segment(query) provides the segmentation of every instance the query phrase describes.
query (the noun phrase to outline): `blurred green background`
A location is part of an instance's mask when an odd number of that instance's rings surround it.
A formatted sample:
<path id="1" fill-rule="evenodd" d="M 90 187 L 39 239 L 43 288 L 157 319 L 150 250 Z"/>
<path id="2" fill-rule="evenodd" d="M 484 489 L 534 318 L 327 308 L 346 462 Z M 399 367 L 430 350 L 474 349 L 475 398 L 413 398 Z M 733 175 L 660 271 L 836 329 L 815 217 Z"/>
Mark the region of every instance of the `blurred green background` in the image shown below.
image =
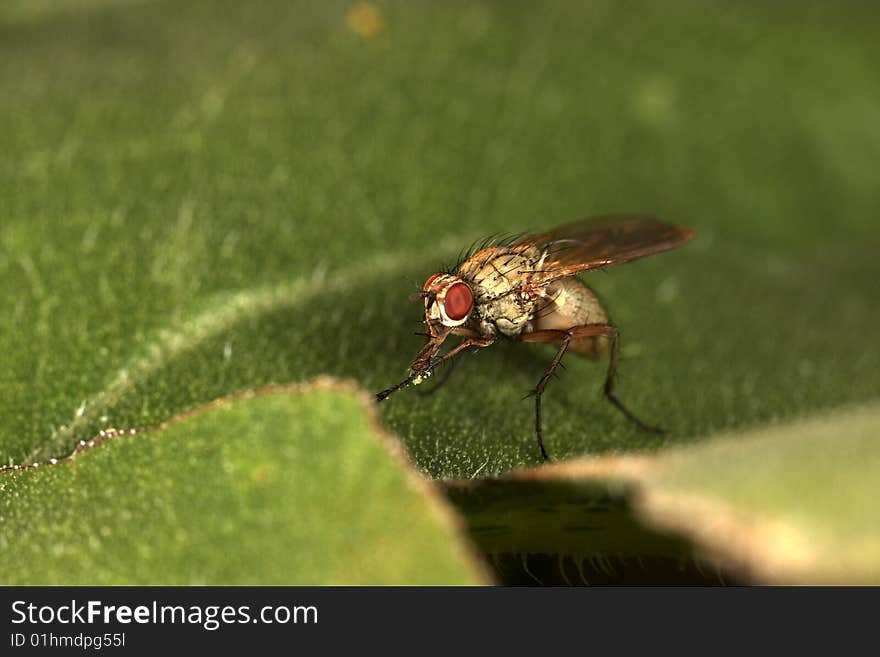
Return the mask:
<path id="1" fill-rule="evenodd" d="M 875 400 L 880 389 L 878 214 L 880 207 L 880 13 L 871 3 L 637 2 L 340 2 L 13 1 L 0 5 L 0 451 L 2 461 L 16 464 L 65 454 L 104 427 L 148 427 L 223 395 L 272 383 L 300 382 L 321 374 L 349 377 L 376 391 L 400 380 L 419 345 L 420 309 L 406 299 L 431 273 L 476 239 L 496 232 L 539 230 L 588 215 L 644 211 L 696 229 L 698 239 L 680 250 L 588 276 L 623 332 L 620 395 L 640 416 L 671 429 L 664 437 L 640 434 L 600 398 L 604 366 L 571 359 L 545 397 L 545 439 L 554 457 L 646 450 Z M 463 359 L 450 386 L 426 399 L 405 390 L 381 406 L 383 424 L 403 440 L 417 467 L 433 477 L 483 477 L 538 462 L 528 393 L 553 353 L 546 347 L 502 344 Z M 321 430 L 308 431 L 284 439 L 312 440 Z"/>

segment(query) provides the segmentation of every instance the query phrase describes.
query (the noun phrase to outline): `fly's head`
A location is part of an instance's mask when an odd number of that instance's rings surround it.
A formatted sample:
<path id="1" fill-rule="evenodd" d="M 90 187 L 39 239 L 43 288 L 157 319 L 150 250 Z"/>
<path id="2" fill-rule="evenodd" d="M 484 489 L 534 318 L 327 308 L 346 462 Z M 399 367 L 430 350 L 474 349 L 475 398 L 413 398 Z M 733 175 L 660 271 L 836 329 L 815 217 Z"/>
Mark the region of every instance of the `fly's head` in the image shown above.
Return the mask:
<path id="1" fill-rule="evenodd" d="M 452 274 L 438 273 L 429 277 L 424 285 L 421 294 L 424 298 L 426 323 L 430 329 L 439 326 L 450 328 L 459 327 L 465 323 L 473 307 L 474 298 L 469 285 L 460 278 Z"/>
<path id="2" fill-rule="evenodd" d="M 415 373 L 429 369 L 431 361 L 445 339 L 454 329 L 466 323 L 474 304 L 474 298 L 470 286 L 462 279 L 452 274 L 436 273 L 429 277 L 425 283 L 421 292 L 415 296 L 424 300 L 427 342 L 411 364 L 411 368 Z"/>

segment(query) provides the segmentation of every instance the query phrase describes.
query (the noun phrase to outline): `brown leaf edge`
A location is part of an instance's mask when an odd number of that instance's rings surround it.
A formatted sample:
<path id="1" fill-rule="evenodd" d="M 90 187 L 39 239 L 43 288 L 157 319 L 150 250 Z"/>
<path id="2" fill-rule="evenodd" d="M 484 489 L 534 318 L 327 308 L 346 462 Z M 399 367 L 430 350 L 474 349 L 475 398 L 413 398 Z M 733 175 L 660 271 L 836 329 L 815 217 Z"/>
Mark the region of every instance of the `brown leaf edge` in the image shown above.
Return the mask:
<path id="1" fill-rule="evenodd" d="M 103 446 L 117 437 L 155 434 L 159 438 L 163 429 L 231 403 L 266 395 L 304 395 L 316 391 L 339 391 L 354 395 L 359 402 L 372 433 L 404 473 L 409 487 L 425 501 L 429 512 L 434 514 L 443 528 L 454 537 L 456 555 L 467 564 L 475 581 L 483 585 L 497 584 L 492 570 L 470 538 L 463 519 L 434 482 L 423 475 L 416 469 L 400 439 L 385 429 L 379 420 L 374 395 L 368 392 L 353 380 L 324 376 L 320 376 L 305 382 L 286 385 L 271 385 L 227 395 L 179 414 L 154 426 L 122 429 L 110 428 L 103 430 L 90 440 L 81 440 L 69 455 L 24 465 L 0 466 L 0 477 L 45 467 L 62 467 L 71 465 L 82 455 Z"/>
<path id="2" fill-rule="evenodd" d="M 723 502 L 688 493 L 664 490 L 660 481 L 663 465 L 654 458 L 636 455 L 586 458 L 513 471 L 502 478 L 512 481 L 590 483 L 612 485 L 625 496 L 637 520 L 654 531 L 684 536 L 692 542 L 696 558 L 732 575 L 740 582 L 756 584 L 858 584 L 863 582 L 824 568 L 808 537 L 790 524 L 770 518 L 752 517 Z M 681 447 L 664 453 L 664 459 L 687 452 L 688 448 Z M 705 449 L 720 443 L 721 439 L 714 439 L 698 446 Z M 458 485 L 473 486 L 476 482 L 454 482 Z"/>

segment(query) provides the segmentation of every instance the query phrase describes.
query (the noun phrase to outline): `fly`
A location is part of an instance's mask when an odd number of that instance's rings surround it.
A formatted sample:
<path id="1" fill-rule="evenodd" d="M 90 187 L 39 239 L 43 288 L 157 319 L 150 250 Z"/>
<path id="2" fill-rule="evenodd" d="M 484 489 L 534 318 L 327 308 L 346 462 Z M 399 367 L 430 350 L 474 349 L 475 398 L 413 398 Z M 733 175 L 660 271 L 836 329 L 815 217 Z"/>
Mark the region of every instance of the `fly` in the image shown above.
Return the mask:
<path id="1" fill-rule="evenodd" d="M 695 232 L 690 228 L 670 225 L 648 216 L 620 216 L 577 221 L 543 233 L 525 236 L 482 248 L 465 259 L 452 272 L 431 274 L 415 298 L 424 299 L 426 342 L 411 363 L 409 376 L 398 384 L 377 394 L 380 402 L 398 390 L 426 379 L 439 364 L 452 359 L 467 349 L 488 347 L 502 336 L 521 342 L 545 342 L 555 344 L 559 349 L 534 389 L 536 438 L 543 460 L 550 460 L 543 441 L 541 417 L 541 399 L 547 385 L 568 350 L 593 360 L 608 354 L 609 363 L 604 386 L 604 396 L 641 430 L 658 433 L 664 431 L 640 421 L 613 393 L 620 345 L 619 332 L 593 291 L 576 276 L 581 272 L 627 262 L 678 247 L 693 238 Z M 447 353 L 438 356 L 441 345 L 452 334 L 463 339 Z"/>

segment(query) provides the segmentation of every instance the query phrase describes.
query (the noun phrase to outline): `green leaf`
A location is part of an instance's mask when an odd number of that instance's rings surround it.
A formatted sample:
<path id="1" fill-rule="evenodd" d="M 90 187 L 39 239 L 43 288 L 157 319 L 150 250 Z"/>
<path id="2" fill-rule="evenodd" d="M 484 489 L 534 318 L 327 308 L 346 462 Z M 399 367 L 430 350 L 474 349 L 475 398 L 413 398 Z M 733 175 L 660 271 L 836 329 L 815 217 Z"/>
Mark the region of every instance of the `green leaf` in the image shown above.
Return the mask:
<path id="1" fill-rule="evenodd" d="M 314 385 L 221 401 L 153 432 L 112 437 L 89 449 L 88 444 L 73 459 L 22 471 L 0 473 L 0 551 L 4 555 L 0 581 L 9 584 L 423 584 L 480 583 L 487 579 L 467 540 L 460 536 L 457 521 L 430 484 L 411 472 L 401 457 L 399 444 L 379 431 L 362 395 L 347 386 L 324 380 Z"/>
<path id="2" fill-rule="evenodd" d="M 351 16 L 352 3 L 99 1 L 15 2 L 0 5 L 0 388 L 0 462 L 19 465 L 61 457 L 107 428 L 153 427 L 228 394 L 327 375 L 352 379 L 373 392 L 400 381 L 420 344 L 420 308 L 406 297 L 474 240 L 495 233 L 541 230 L 588 215 L 644 211 L 696 229 L 697 239 L 680 250 L 587 275 L 623 335 L 618 394 L 642 419 L 670 430 L 665 436 L 641 433 L 600 397 L 605 365 L 566 357 L 566 369 L 544 396 L 545 440 L 552 457 L 656 451 L 878 399 L 880 375 L 877 233 L 880 90 L 875 9 L 863 3 L 805 3 L 796 8 L 755 3 L 557 1 L 539 9 L 524 3 L 365 3 L 372 15 Z M 532 401 L 522 401 L 553 356 L 548 346 L 505 343 L 463 357 L 448 387 L 427 398 L 406 389 L 381 405 L 381 421 L 403 441 L 417 468 L 431 477 L 483 478 L 541 462 L 534 436 Z"/>
<path id="3" fill-rule="evenodd" d="M 787 12 L 759 5 L 628 9 L 560 2 L 545 11 L 492 4 L 378 7 L 384 28 L 370 39 L 348 30 L 345 4 L 277 5 L 96 2 L 62 11 L 12 9 L 0 23 L 0 78 L 3 82 L 0 215 L 0 354 L 0 446 L 5 462 L 19 463 L 59 456 L 105 427 L 150 426 L 230 392 L 328 374 L 354 378 L 376 391 L 400 380 L 419 345 L 419 309 L 406 298 L 425 278 L 476 238 L 501 231 L 540 229 L 589 214 L 646 210 L 697 229 L 697 241 L 675 252 L 589 276 L 622 331 L 621 397 L 639 415 L 672 431 L 664 438 L 639 433 L 599 396 L 605 367 L 568 358 L 561 383 L 552 383 L 544 401 L 548 448 L 557 459 L 592 452 L 646 449 L 872 398 L 880 387 L 880 344 L 862 337 L 880 322 L 875 296 L 877 185 L 869 172 L 880 151 L 874 135 L 880 90 L 869 62 L 880 56 L 857 4 L 844 13 L 816 5 L 791 22 Z M 503 344 L 464 358 L 451 387 L 426 400 L 406 390 L 383 405 L 383 419 L 405 442 L 418 465 L 433 476 L 486 476 L 538 461 L 527 394 L 553 354 L 546 347 Z M 848 39 L 834 40 L 834 24 Z"/>
<path id="4" fill-rule="evenodd" d="M 529 572 L 527 555 L 557 554 L 555 577 L 584 577 L 584 561 L 606 561 L 608 570 L 641 561 L 642 572 L 631 568 L 625 576 L 631 581 L 658 576 L 658 564 L 665 569 L 666 584 L 695 574 L 674 573 L 672 566 L 692 568 L 696 561 L 704 578 L 762 583 L 880 583 L 880 521 L 874 505 L 880 490 L 876 474 L 880 469 L 880 408 L 873 405 L 797 423 L 717 437 L 705 444 L 668 450 L 655 456 L 624 456 L 581 459 L 534 470 L 522 470 L 496 482 L 448 482 L 450 495 L 468 514 L 472 533 L 484 551 L 498 560 L 500 555 L 523 555 L 523 567 Z M 654 573 L 644 572 L 644 562 L 652 564 Z"/>
<path id="5" fill-rule="evenodd" d="M 746 571 L 755 580 L 775 582 L 817 582 L 880 583 L 880 519 L 874 505 L 880 491 L 877 475 L 880 468 L 880 408 L 875 406 L 784 426 L 753 431 L 744 435 L 724 436 L 692 451 L 672 452 L 658 459 L 657 473 L 645 481 L 646 492 L 638 504 L 642 516 L 653 526 L 692 535 L 714 560 Z"/>

